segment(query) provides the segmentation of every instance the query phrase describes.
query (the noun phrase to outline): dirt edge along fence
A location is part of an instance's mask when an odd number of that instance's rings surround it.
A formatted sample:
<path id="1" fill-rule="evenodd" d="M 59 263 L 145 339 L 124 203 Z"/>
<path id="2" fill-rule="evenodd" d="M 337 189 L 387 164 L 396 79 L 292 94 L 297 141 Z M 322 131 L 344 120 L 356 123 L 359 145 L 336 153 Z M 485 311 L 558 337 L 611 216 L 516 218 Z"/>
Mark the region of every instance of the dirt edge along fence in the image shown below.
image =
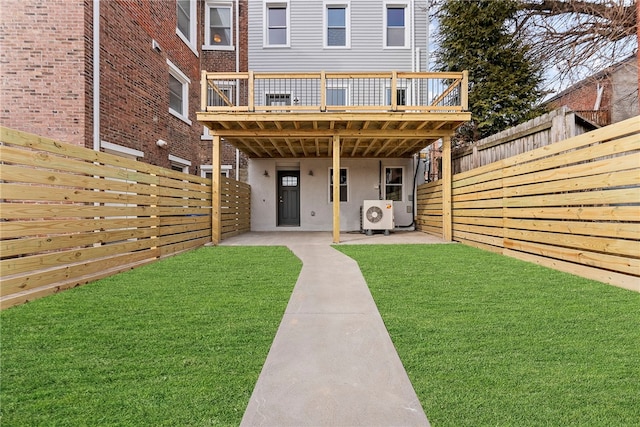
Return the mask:
<path id="1" fill-rule="evenodd" d="M 452 205 L 453 240 L 466 244 L 640 292 L 640 116 L 455 175 L 452 182 Z M 419 186 L 417 226 L 421 231 L 437 235 L 442 233 L 442 183 L 438 181 Z"/>
<path id="2" fill-rule="evenodd" d="M 212 191 L 211 180 L 9 129 L 0 126 L 0 246 L 0 307 L 5 308 L 65 289 L 77 286 L 175 254 L 201 246 L 211 241 L 211 209 Z M 225 178 L 225 195 L 221 209 L 225 213 L 227 223 L 226 234 L 231 235 L 247 228 L 247 196 L 250 192 L 249 185 Z"/>

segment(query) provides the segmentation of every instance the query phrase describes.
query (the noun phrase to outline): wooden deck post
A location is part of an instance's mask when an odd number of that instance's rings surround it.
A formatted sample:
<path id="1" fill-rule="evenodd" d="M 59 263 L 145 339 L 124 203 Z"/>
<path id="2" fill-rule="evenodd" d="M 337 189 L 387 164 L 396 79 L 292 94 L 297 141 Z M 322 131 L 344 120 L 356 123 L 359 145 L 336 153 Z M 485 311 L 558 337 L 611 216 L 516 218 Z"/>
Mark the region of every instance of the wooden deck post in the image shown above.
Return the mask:
<path id="1" fill-rule="evenodd" d="M 442 218 L 443 224 L 443 240 L 448 241 L 452 241 L 452 164 L 451 141 L 450 135 L 442 138 L 442 183 L 443 205 L 443 214 Z"/>
<path id="2" fill-rule="evenodd" d="M 213 135 L 212 154 L 212 204 L 211 220 L 212 222 L 211 237 L 213 245 L 218 245 L 221 240 L 221 139 L 219 135 Z"/>
<path id="3" fill-rule="evenodd" d="M 333 135 L 333 209 L 333 243 L 340 243 L 340 135 Z"/>

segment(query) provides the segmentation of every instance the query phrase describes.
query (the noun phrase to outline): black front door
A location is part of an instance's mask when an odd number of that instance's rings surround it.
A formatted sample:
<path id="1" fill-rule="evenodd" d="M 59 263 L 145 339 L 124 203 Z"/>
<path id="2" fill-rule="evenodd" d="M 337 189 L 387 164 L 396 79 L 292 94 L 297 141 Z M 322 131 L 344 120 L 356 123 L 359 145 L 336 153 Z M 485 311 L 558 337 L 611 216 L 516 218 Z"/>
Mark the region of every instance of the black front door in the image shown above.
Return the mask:
<path id="1" fill-rule="evenodd" d="M 278 171 L 278 213 L 277 226 L 300 226 L 300 171 Z"/>

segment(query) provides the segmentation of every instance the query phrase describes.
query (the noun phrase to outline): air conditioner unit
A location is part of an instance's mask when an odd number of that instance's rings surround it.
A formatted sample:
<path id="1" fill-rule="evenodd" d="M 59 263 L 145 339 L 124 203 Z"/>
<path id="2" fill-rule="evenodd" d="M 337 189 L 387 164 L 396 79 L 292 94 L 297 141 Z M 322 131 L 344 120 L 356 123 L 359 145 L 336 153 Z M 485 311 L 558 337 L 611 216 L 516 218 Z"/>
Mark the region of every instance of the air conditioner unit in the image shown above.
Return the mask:
<path id="1" fill-rule="evenodd" d="M 363 219 L 362 217 L 363 229 L 367 235 L 371 235 L 374 230 L 384 230 L 386 236 L 394 227 L 393 201 L 387 200 L 364 200 L 363 203 Z"/>

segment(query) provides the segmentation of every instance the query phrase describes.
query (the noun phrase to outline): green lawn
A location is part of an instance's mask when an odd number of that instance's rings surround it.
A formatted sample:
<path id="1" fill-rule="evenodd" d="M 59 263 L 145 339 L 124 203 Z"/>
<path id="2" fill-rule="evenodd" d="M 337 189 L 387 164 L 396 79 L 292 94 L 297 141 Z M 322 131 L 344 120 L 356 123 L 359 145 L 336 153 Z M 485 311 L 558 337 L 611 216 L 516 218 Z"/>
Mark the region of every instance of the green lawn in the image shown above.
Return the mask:
<path id="1" fill-rule="evenodd" d="M 640 294 L 595 282 L 462 245 L 397 246 L 339 246 L 335 247 L 358 261 L 405 367 L 429 419 L 434 426 L 568 426 L 640 426 Z"/>
<path id="2" fill-rule="evenodd" d="M 299 260 L 286 248 L 218 247 L 204 248 L 1 312 L 1 345 L 0 424 L 4 426 L 78 426 L 82 425 L 181 426 L 238 425 L 264 362 L 301 267 Z"/>
<path id="3" fill-rule="evenodd" d="M 176 426 L 237 425 L 240 421 L 302 265 L 286 248 L 219 247 L 203 248 L 94 283 L 0 312 L 1 344 L 0 424 L 4 426 L 39 425 L 123 425 Z M 543 425 L 638 426 L 640 418 L 640 294 L 597 283 L 461 245 L 388 245 L 380 246 L 336 246 L 359 262 L 383 317 L 429 419 L 434 426 Z"/>

